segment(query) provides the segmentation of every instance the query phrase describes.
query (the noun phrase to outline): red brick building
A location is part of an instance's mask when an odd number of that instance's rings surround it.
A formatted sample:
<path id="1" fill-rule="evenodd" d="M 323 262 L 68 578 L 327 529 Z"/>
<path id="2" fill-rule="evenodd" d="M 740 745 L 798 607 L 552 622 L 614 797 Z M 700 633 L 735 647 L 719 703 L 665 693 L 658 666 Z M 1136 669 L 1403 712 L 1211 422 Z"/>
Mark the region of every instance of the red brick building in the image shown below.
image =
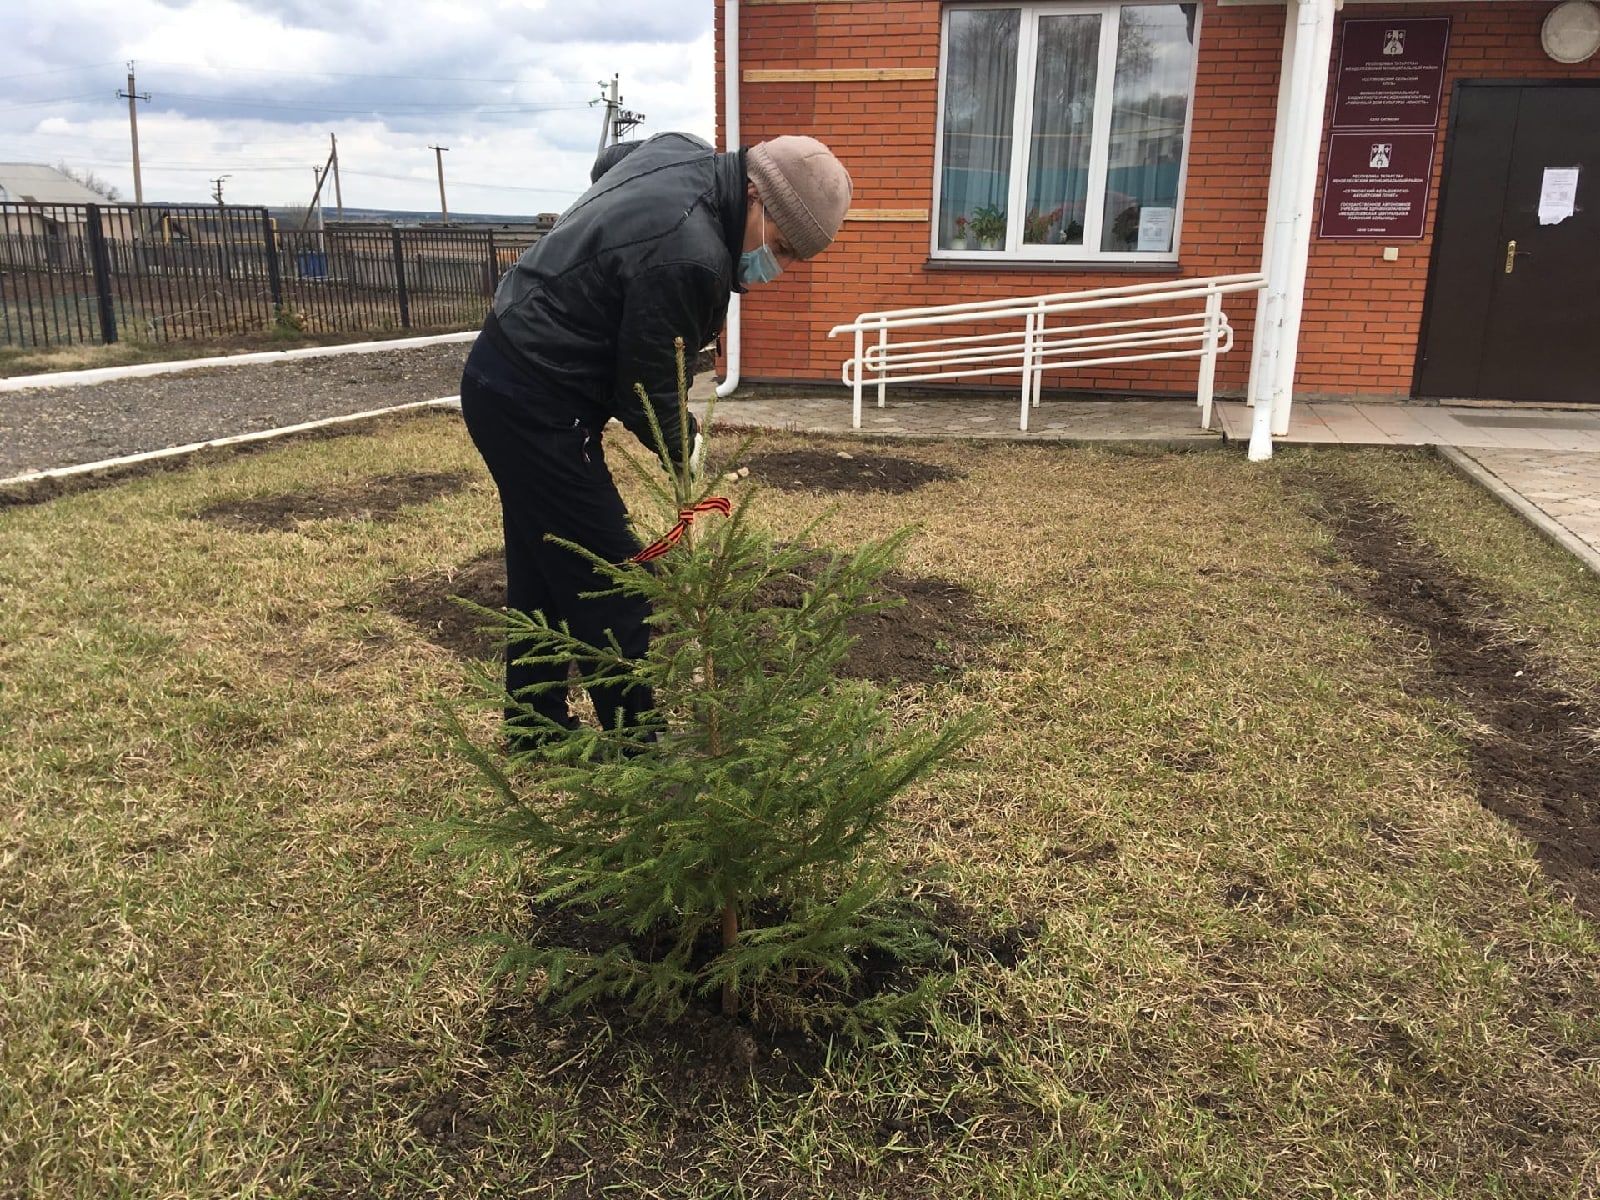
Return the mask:
<path id="1" fill-rule="evenodd" d="M 843 232 L 828 253 L 743 298 L 737 368 L 744 381 L 836 381 L 849 348 L 827 331 L 865 311 L 1268 270 L 1269 228 L 1286 237 L 1271 326 L 1299 323 L 1286 348 L 1293 394 L 1600 402 L 1600 99 L 1599 12 L 1592 4 L 1479 0 L 1419 4 L 1251 3 L 1119 3 L 1106 0 L 717 0 L 718 141 L 725 146 L 731 100 L 737 145 L 796 131 L 824 139 L 850 168 L 857 187 Z M 1193 364 L 1156 362 L 1049 375 L 1047 386 L 1138 393 L 1194 393 Z M 1252 370 L 1254 298 L 1235 295 L 1228 306 L 1239 340 L 1217 368 L 1219 390 L 1244 393 Z M 737 24 L 736 96 L 727 89 L 729 18 Z M 1297 85 L 1305 114 L 1292 130 Z"/>

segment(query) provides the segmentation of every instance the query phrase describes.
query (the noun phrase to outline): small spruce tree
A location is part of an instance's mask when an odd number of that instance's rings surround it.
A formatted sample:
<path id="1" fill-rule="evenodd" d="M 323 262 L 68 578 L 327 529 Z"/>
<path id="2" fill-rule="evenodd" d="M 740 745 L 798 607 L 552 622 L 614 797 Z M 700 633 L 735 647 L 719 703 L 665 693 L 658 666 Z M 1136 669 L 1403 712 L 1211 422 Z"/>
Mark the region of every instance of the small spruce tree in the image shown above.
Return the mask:
<path id="1" fill-rule="evenodd" d="M 931 983 L 865 999 L 850 990 L 865 960 L 927 961 L 943 953 L 885 851 L 893 798 L 961 744 L 974 729 L 970 719 L 898 728 L 874 685 L 838 674 L 852 641 L 846 625 L 857 614 L 887 607 L 873 590 L 910 535 L 908 530 L 845 555 L 808 548 L 812 526 L 781 546 L 753 524 L 747 505 L 711 506 L 713 486 L 690 478 L 684 346 L 678 342 L 679 402 L 685 443 L 669 456 L 647 401 L 662 467 L 632 462 L 678 539 L 649 563 L 610 564 L 571 544 L 619 591 L 647 598 L 653 608 L 651 648 L 642 660 L 628 660 L 615 645 L 592 647 L 536 612 L 497 614 L 501 632 L 529 661 L 578 662 L 581 681 L 650 687 L 655 697 L 651 721 L 630 728 L 613 713 L 571 731 L 541 718 L 526 695 L 511 698 L 516 722 L 541 734 L 524 750 L 490 751 L 461 734 L 462 745 L 491 787 L 483 808 L 452 823 L 458 847 L 509 853 L 524 863 L 536 885 L 535 903 L 575 910 L 604 933 L 585 948 L 507 941 L 500 968 L 526 977 L 542 971 L 545 991 L 566 1008 L 605 995 L 674 1020 L 695 998 L 717 996 L 729 1016 L 742 1005 L 804 1027 L 822 1020 L 857 1031 L 889 1024 L 926 1000 Z"/>

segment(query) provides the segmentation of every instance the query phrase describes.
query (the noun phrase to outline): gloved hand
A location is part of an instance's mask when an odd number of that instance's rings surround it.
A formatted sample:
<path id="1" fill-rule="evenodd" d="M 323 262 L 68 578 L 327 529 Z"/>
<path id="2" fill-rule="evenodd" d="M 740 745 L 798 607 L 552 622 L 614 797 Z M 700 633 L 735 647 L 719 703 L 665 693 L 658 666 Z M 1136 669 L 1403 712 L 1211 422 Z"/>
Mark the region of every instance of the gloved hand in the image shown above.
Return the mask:
<path id="1" fill-rule="evenodd" d="M 706 442 L 703 436 L 697 429 L 694 434 L 688 462 L 689 472 L 691 480 L 698 479 L 703 473 L 706 450 Z"/>

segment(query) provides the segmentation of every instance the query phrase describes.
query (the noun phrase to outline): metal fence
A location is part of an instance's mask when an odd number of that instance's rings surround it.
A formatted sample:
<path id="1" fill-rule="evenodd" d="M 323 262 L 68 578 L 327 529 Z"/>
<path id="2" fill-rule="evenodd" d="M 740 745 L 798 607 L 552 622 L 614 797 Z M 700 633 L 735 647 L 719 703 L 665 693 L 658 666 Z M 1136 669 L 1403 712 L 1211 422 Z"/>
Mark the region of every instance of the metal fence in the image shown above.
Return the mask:
<path id="1" fill-rule="evenodd" d="M 294 229 L 280 227 L 263 208 L 237 206 L 57 205 L 0 202 L 0 346 L 35 347 L 120 341 L 169 341 L 281 330 L 324 332 L 470 328 L 481 321 L 500 275 L 540 235 L 489 230 L 360 228 Z"/>

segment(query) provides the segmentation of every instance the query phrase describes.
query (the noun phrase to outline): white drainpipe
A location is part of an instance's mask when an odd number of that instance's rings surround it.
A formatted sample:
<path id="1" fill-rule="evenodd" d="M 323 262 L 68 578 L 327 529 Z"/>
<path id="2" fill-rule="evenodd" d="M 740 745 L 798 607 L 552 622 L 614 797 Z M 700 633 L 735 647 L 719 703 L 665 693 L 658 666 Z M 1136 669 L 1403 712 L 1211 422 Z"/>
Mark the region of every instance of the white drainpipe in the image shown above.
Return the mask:
<path id="1" fill-rule="evenodd" d="M 1258 396 L 1253 412 L 1249 459 L 1261 462 L 1271 457 L 1273 433 L 1286 434 L 1297 353 L 1301 305 L 1310 240 L 1310 230 L 1332 40 L 1335 0 L 1298 0 L 1290 92 L 1283 146 L 1284 162 L 1268 243 L 1271 248 L 1265 335 L 1268 341 L 1257 372 Z"/>
<path id="2" fill-rule="evenodd" d="M 738 0 L 724 0 L 725 150 L 730 153 L 736 151 L 739 145 L 739 37 Z M 735 291 L 730 298 L 726 319 L 726 377 L 714 390 L 718 398 L 726 397 L 736 390 L 740 382 L 741 340 L 741 295 Z"/>

